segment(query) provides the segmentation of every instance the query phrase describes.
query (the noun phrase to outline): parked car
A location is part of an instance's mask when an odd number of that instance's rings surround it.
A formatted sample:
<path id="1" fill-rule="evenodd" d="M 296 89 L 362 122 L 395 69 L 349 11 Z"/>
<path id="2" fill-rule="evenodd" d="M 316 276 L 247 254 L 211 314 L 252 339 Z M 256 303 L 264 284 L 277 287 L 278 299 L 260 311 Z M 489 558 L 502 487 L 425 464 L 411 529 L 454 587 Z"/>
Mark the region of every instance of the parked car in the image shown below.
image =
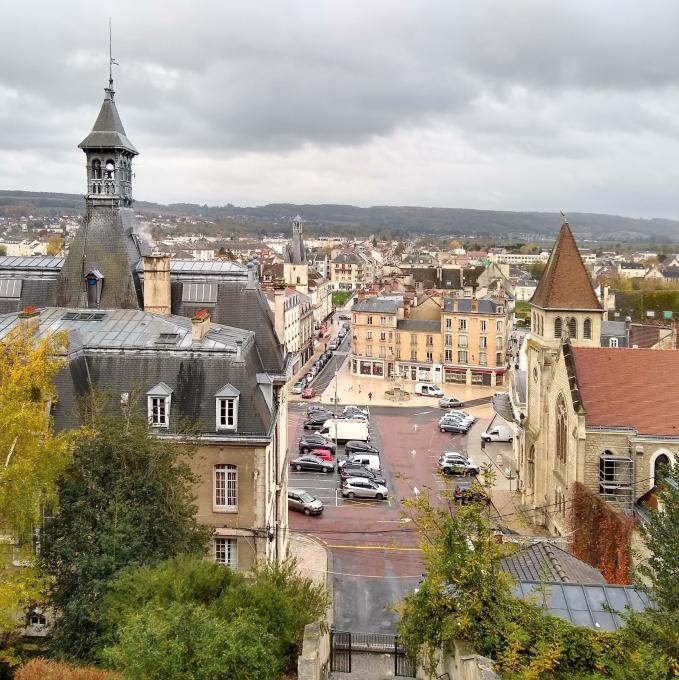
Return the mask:
<path id="1" fill-rule="evenodd" d="M 454 422 L 463 423 L 470 426 L 475 422 L 475 418 L 464 414 L 455 412 L 450 412 L 452 413 L 447 413 L 439 419 L 439 424 L 446 422 Z"/>
<path id="2" fill-rule="evenodd" d="M 439 407 L 444 408 L 459 408 L 464 407 L 464 404 L 465 403 L 454 397 L 444 397 L 439 400 Z"/>
<path id="3" fill-rule="evenodd" d="M 472 426 L 468 423 L 456 420 L 448 419 L 438 423 L 440 432 L 462 433 L 466 434 Z"/>
<path id="4" fill-rule="evenodd" d="M 341 414 L 339 417 L 346 420 L 350 420 L 367 422 L 368 418 L 362 412 L 350 410 L 350 411 Z"/>
<path id="5" fill-rule="evenodd" d="M 315 376 L 315 374 L 308 372 L 305 376 L 304 378 L 306 382 L 307 385 L 311 383 L 313 380 Z"/>
<path id="6" fill-rule="evenodd" d="M 498 426 L 494 426 L 481 434 L 481 440 L 485 442 L 497 441 L 500 442 L 511 442 L 513 438 L 513 431 L 507 426 L 500 425 Z"/>
<path id="7" fill-rule="evenodd" d="M 296 383 L 292 386 L 291 393 L 293 394 L 301 394 L 305 388 L 306 386 L 306 382 L 300 381 Z"/>
<path id="8" fill-rule="evenodd" d="M 377 500 L 382 500 L 386 498 L 389 490 L 384 486 L 366 478 L 350 477 L 342 481 L 341 492 L 343 497 L 350 498 L 371 498 Z"/>
<path id="9" fill-rule="evenodd" d="M 339 319 L 342 320 L 351 320 L 351 316 L 349 314 L 343 313 L 341 314 L 339 314 Z"/>
<path id="10" fill-rule="evenodd" d="M 302 489 L 292 488 L 288 488 L 288 506 L 289 510 L 295 510 L 303 513 L 308 516 L 321 514 L 323 510 L 323 503 L 317 498 L 308 492 Z"/>
<path id="11" fill-rule="evenodd" d="M 315 412 L 323 412 L 327 413 L 332 418 L 332 413 L 328 411 L 326 407 L 321 404 L 309 404 L 306 409 L 307 416 L 309 416 Z"/>
<path id="12" fill-rule="evenodd" d="M 332 358 L 332 351 L 328 351 L 330 350 L 326 351 L 325 350 L 323 357 L 324 355 L 326 363 Z"/>
<path id="13" fill-rule="evenodd" d="M 316 456 L 322 460 L 332 462 L 333 460 L 332 452 L 328 449 L 319 448 L 315 448 L 310 451 L 308 455 Z"/>
<path id="14" fill-rule="evenodd" d="M 443 390 L 439 387 L 433 384 L 427 383 L 416 383 L 415 388 L 415 394 L 418 394 L 426 396 L 431 396 L 439 398 L 443 398 L 444 394 Z"/>
<path id="15" fill-rule="evenodd" d="M 320 433 L 329 439 L 344 442 L 351 440 L 363 440 L 368 441 L 370 438 L 369 429 L 369 425 L 367 421 L 340 419 L 328 419 L 320 429 Z"/>
<path id="16" fill-rule="evenodd" d="M 302 392 L 302 398 L 305 399 L 313 398 L 317 395 L 316 394 L 315 388 L 311 387 L 306 387 Z"/>
<path id="17" fill-rule="evenodd" d="M 318 371 L 318 370 L 313 364 L 309 369 L 307 376 L 311 375 L 312 379 L 317 375 Z"/>
<path id="18" fill-rule="evenodd" d="M 438 466 L 441 472 L 448 475 L 465 475 L 474 476 L 479 474 L 479 467 L 476 462 L 467 458 L 461 454 L 454 452 L 446 452 L 438 459 Z"/>
<path id="19" fill-rule="evenodd" d="M 379 455 L 380 453 L 379 449 L 367 442 L 355 440 L 351 440 L 346 443 L 345 447 L 345 451 L 348 456 L 355 453 L 368 453 L 372 454 Z"/>
<path id="20" fill-rule="evenodd" d="M 364 466 L 357 463 L 349 463 L 340 468 L 340 475 L 341 479 L 346 479 L 352 477 L 363 477 L 388 487 L 388 485 L 383 477 L 374 471 Z"/>
<path id="21" fill-rule="evenodd" d="M 366 419 L 369 419 L 369 414 L 370 416 L 369 410 L 367 406 L 362 406 L 348 405 L 343 408 L 343 413 L 345 416 L 349 413 L 357 413 L 365 416 Z"/>
<path id="22" fill-rule="evenodd" d="M 314 449 L 324 449 L 329 451 L 334 454 L 336 453 L 336 447 L 334 443 L 327 440 L 322 436 L 312 433 L 306 433 L 299 439 L 298 446 L 300 453 L 307 454 Z"/>
<path id="23" fill-rule="evenodd" d="M 454 490 L 454 501 L 462 504 L 466 504 L 472 502 L 478 502 L 488 504 L 490 503 L 490 498 L 479 484 L 474 481 L 458 481 Z"/>
<path id="24" fill-rule="evenodd" d="M 325 412 L 314 411 L 304 422 L 303 427 L 306 430 L 319 430 L 323 428 L 324 424 L 328 419 L 328 414 Z"/>
<path id="25" fill-rule="evenodd" d="M 376 472 L 381 470 L 381 466 L 379 456 L 372 454 L 361 453 L 352 454 L 349 458 L 339 461 L 338 465 L 340 469 L 350 463 L 362 465 Z"/>
<path id="26" fill-rule="evenodd" d="M 338 337 L 342 339 L 346 336 L 348 331 L 347 330 L 345 327 L 341 327 L 338 332 Z"/>
<path id="27" fill-rule="evenodd" d="M 330 463 L 312 455 L 304 455 L 293 459 L 289 462 L 292 468 L 297 471 L 307 471 L 322 472 L 326 473 L 333 472 L 335 468 L 334 464 Z"/>

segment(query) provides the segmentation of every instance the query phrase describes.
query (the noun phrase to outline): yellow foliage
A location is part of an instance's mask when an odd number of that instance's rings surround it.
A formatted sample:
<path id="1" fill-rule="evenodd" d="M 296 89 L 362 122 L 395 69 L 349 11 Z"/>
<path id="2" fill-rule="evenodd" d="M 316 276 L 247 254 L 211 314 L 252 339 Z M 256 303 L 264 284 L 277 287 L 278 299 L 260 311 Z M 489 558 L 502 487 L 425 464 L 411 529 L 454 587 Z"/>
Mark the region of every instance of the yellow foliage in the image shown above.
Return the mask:
<path id="1" fill-rule="evenodd" d="M 41 510 L 45 505 L 56 505 L 56 481 L 69 462 L 75 433 L 69 432 L 55 433 L 49 411 L 50 405 L 56 402 L 57 396 L 52 380 L 66 363 L 57 357 L 63 353 L 67 340 L 66 334 L 56 334 L 36 341 L 24 328 L 15 328 L 0 341 L 0 527 L 3 532 L 25 541 L 33 527 L 39 525 Z"/>

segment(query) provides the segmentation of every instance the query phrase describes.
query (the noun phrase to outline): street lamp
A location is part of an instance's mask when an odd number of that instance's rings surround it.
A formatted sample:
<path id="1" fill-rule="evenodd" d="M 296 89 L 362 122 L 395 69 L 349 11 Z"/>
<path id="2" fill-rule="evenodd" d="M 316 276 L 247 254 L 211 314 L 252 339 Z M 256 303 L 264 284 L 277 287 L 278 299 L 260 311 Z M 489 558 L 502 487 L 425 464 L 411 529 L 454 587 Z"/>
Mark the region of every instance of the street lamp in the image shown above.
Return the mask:
<path id="1" fill-rule="evenodd" d="M 336 369 L 334 374 L 335 380 L 335 390 L 334 405 L 334 409 L 335 421 L 337 417 L 338 391 L 338 372 Z M 338 446 L 338 435 L 337 430 L 338 424 L 336 420 L 334 425 L 335 425 L 334 429 L 335 435 L 335 451 L 337 456 Z"/>

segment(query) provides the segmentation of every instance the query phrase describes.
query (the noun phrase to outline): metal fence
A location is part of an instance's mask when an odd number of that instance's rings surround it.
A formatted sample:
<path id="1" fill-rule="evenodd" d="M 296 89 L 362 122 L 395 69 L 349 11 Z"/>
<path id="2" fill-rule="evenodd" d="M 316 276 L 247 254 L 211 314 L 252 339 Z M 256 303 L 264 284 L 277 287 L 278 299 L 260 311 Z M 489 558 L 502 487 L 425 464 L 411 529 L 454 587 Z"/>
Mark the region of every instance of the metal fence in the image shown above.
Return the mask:
<path id="1" fill-rule="evenodd" d="M 400 644 L 397 636 L 390 634 L 341 631 L 331 630 L 330 637 L 330 667 L 332 671 L 350 673 L 352 669 L 352 654 L 359 653 L 373 653 L 394 655 L 394 676 L 399 677 L 407 677 L 414 678 L 416 667 L 415 659 L 407 655 L 404 647 Z"/>

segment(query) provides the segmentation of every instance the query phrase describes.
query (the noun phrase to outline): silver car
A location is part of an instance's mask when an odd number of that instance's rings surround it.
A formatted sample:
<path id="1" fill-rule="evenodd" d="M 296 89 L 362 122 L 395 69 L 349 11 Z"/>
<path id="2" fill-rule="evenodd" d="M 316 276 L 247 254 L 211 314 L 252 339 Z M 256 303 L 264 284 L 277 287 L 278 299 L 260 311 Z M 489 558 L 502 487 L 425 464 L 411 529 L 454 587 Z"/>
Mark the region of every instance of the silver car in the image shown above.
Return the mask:
<path id="1" fill-rule="evenodd" d="M 323 504 L 319 499 L 302 489 L 288 488 L 288 506 L 289 510 L 295 510 L 303 513 L 308 516 L 321 514 L 323 510 Z"/>
<path id="2" fill-rule="evenodd" d="M 343 497 L 352 499 L 355 498 L 369 498 L 379 500 L 383 500 L 387 498 L 388 491 L 386 486 L 377 483 L 367 478 L 362 478 L 350 477 L 342 482 L 341 491 Z"/>

